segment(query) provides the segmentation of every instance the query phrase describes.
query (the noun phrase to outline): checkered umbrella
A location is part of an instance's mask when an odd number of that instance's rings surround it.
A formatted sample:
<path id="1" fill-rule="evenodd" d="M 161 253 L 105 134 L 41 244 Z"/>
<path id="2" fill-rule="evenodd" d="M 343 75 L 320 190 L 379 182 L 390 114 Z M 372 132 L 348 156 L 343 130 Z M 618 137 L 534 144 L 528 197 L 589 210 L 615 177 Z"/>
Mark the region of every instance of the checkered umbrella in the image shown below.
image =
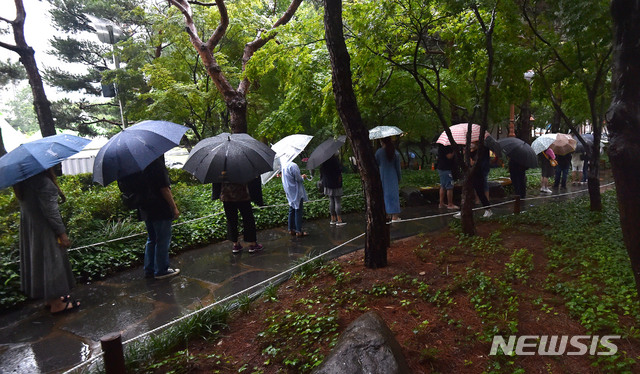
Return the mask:
<path id="1" fill-rule="evenodd" d="M 461 123 L 449 127 L 450 130 L 457 145 L 458 144 L 466 144 L 466 140 L 469 127 L 469 123 Z M 476 124 L 471 124 L 471 142 L 479 141 L 480 137 L 480 126 Z M 451 144 L 447 135 L 446 131 L 443 131 L 436 143 L 442 144 L 446 146 Z M 485 132 L 485 138 L 489 135 L 488 132 Z"/>

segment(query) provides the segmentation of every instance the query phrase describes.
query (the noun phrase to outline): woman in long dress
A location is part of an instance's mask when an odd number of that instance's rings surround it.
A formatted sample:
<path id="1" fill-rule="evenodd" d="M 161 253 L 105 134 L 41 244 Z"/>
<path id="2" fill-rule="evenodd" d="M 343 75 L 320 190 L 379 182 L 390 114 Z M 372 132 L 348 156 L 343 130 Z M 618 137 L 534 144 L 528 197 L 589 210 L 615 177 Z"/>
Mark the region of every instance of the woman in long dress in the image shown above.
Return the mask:
<path id="1" fill-rule="evenodd" d="M 14 186 L 14 190 L 19 201 L 21 210 L 20 221 L 20 260 L 21 290 L 31 299 L 44 299 L 52 314 L 77 309 L 81 305 L 70 297 L 69 293 L 76 283 L 72 272 L 66 249 L 70 244 L 59 210 L 58 197 L 63 196 L 57 184 L 53 170 L 50 169 L 25 180 Z"/>
<path id="2" fill-rule="evenodd" d="M 401 180 L 400 159 L 400 154 L 396 150 L 391 140 L 389 137 L 380 139 L 382 147 L 376 151 L 375 158 L 379 168 L 382 184 L 386 214 L 391 217 L 391 222 L 396 222 L 400 221 L 399 215 L 400 211 L 399 190 L 399 181 Z"/>

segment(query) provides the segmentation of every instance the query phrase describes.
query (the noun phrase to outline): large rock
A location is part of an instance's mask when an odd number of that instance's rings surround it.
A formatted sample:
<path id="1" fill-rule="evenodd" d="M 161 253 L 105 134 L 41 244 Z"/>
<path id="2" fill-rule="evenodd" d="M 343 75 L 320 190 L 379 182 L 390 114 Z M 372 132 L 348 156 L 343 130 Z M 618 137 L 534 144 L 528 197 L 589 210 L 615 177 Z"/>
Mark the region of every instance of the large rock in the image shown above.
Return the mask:
<path id="1" fill-rule="evenodd" d="M 322 364 L 312 373 L 317 374 L 405 374 L 411 372 L 401 351 L 401 347 L 384 321 L 377 313 L 372 311 L 365 314 L 353 322 L 340 337 L 335 347 Z"/>

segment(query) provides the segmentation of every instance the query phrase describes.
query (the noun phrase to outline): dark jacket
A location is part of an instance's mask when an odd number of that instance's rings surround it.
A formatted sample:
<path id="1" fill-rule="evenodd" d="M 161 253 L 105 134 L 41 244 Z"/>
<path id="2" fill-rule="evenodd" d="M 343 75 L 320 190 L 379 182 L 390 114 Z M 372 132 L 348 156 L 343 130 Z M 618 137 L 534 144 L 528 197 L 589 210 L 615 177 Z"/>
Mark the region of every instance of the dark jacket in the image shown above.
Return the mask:
<path id="1" fill-rule="evenodd" d="M 251 201 L 260 206 L 264 206 L 264 202 L 262 192 L 262 186 L 260 178 L 256 178 L 247 183 L 247 185 Z M 212 183 L 212 200 L 220 199 L 222 183 Z"/>
<path id="2" fill-rule="evenodd" d="M 324 188 L 336 189 L 342 187 L 342 166 L 337 156 L 334 155 L 328 160 L 323 163 L 320 167 L 321 176 L 322 184 Z"/>
<path id="3" fill-rule="evenodd" d="M 164 162 L 163 156 L 155 160 L 145 168 L 142 174 L 146 185 L 147 195 L 142 205 L 138 210 L 139 218 L 144 221 L 151 220 L 173 220 L 173 212 L 170 205 L 162 195 L 161 188 L 170 187 L 170 181 L 168 172 Z"/>

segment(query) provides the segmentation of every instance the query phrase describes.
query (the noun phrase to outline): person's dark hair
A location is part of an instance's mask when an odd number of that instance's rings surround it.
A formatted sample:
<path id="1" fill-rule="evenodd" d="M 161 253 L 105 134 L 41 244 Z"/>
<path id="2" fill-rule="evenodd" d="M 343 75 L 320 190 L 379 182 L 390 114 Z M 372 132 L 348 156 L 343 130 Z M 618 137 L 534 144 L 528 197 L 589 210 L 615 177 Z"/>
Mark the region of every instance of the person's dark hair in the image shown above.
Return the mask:
<path id="1" fill-rule="evenodd" d="M 386 153 L 386 155 L 389 161 L 392 161 L 395 157 L 395 147 L 393 143 L 389 137 L 387 137 L 381 139 L 381 143 L 382 143 Z"/>

